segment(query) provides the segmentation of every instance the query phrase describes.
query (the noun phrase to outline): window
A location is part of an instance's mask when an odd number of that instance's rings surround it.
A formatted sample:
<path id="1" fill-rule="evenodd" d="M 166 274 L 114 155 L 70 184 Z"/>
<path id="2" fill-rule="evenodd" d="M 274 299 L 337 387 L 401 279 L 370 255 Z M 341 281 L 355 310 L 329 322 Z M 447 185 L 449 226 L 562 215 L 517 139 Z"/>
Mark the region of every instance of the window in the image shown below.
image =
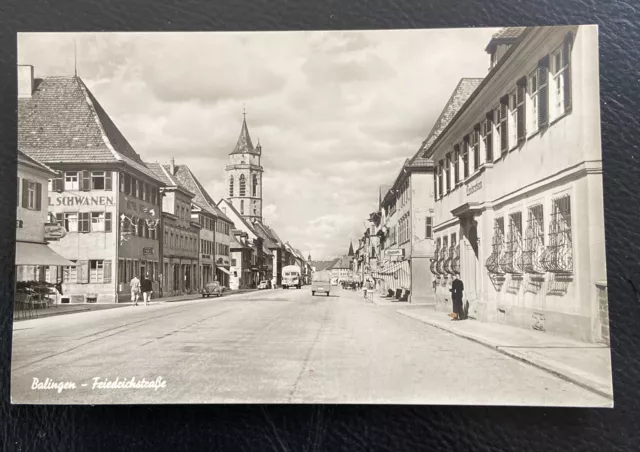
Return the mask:
<path id="1" fill-rule="evenodd" d="M 541 263 L 541 258 L 544 251 L 544 234 L 543 207 L 542 203 L 529 207 L 528 213 L 527 228 L 525 235 L 525 243 L 523 255 L 523 270 L 527 273 L 545 273 Z"/>
<path id="2" fill-rule="evenodd" d="M 516 91 L 509 94 L 509 106 L 508 129 L 509 133 L 508 142 L 508 149 L 514 148 L 517 144 L 517 126 L 518 122 L 517 113 L 518 112 L 517 107 Z"/>
<path id="3" fill-rule="evenodd" d="M 65 176 L 64 187 L 65 191 L 68 190 L 78 190 L 79 188 L 79 179 L 78 172 L 76 171 L 74 172 L 65 172 Z"/>
<path id="4" fill-rule="evenodd" d="M 135 197 L 139 199 L 141 198 L 141 194 L 140 189 L 141 189 L 140 185 L 140 181 L 136 179 L 135 182 Z"/>
<path id="5" fill-rule="evenodd" d="M 549 68 L 549 56 L 547 55 L 540 60 L 538 64 L 537 77 L 538 91 L 537 95 L 538 101 L 538 108 L 537 123 L 539 129 L 548 126 L 549 118 L 549 97 L 548 90 Z"/>
<path id="6" fill-rule="evenodd" d="M 37 194 L 36 189 L 37 183 L 26 180 L 23 180 L 26 182 L 27 192 L 27 206 L 25 206 L 29 209 L 35 210 L 36 208 L 36 198 Z"/>
<path id="7" fill-rule="evenodd" d="M 463 142 L 462 161 L 463 159 L 463 179 L 466 179 L 469 175 L 469 135 L 465 135 Z"/>
<path id="8" fill-rule="evenodd" d="M 86 233 L 90 232 L 90 213 L 88 212 L 80 212 L 79 215 L 78 228 L 78 232 L 81 232 Z"/>
<path id="9" fill-rule="evenodd" d="M 509 148 L 509 142 L 508 119 L 508 96 L 503 96 L 500 101 L 500 105 L 498 111 L 498 123 L 500 142 L 500 149 L 502 153 L 507 152 Z"/>
<path id="10" fill-rule="evenodd" d="M 244 214 L 244 200 L 241 200 L 240 208 L 241 212 L 239 213 Z M 241 181 L 242 183 L 242 178 Z"/>
<path id="11" fill-rule="evenodd" d="M 91 189 L 94 190 L 108 190 L 108 191 L 112 190 L 112 177 L 111 172 L 99 171 L 95 171 L 91 173 Z"/>
<path id="12" fill-rule="evenodd" d="M 508 234 L 506 238 L 506 244 L 505 251 L 500 262 L 500 266 L 505 272 L 513 274 L 522 274 L 522 215 L 520 211 L 509 215 L 509 227 Z"/>
<path id="13" fill-rule="evenodd" d="M 459 145 L 454 145 L 453 161 L 454 173 L 454 180 L 455 184 L 458 184 L 460 180 L 459 167 L 459 163 L 460 155 Z"/>
<path id="14" fill-rule="evenodd" d="M 504 237 L 504 218 L 498 218 L 494 220 L 494 228 L 492 240 L 492 251 L 486 262 L 485 266 L 490 274 L 496 275 L 497 274 L 503 274 L 504 272 L 500 265 L 500 261 L 503 253 Z"/>
<path id="15" fill-rule="evenodd" d="M 105 232 L 105 216 L 104 212 L 91 212 L 91 232 Z"/>
<path id="16" fill-rule="evenodd" d="M 111 262 L 102 260 L 89 260 L 89 283 L 107 283 L 111 282 Z"/>
<path id="17" fill-rule="evenodd" d="M 257 196 L 258 181 L 258 177 L 254 173 L 253 177 L 252 190 L 252 196 L 256 197 Z"/>
<path id="18" fill-rule="evenodd" d="M 479 124 L 475 126 L 471 136 L 472 138 L 473 162 L 473 170 L 475 171 L 479 168 L 480 164 L 480 126 Z"/>
<path id="19" fill-rule="evenodd" d="M 551 64 L 552 62 L 552 94 L 553 102 L 550 114 L 552 120 L 564 114 L 565 110 L 565 91 L 566 77 L 568 73 L 568 56 L 563 47 L 555 51 L 552 55 Z"/>
<path id="20" fill-rule="evenodd" d="M 229 196 L 232 197 L 234 196 L 234 177 L 232 176 L 230 176 L 229 181 Z"/>
<path id="21" fill-rule="evenodd" d="M 239 196 L 242 197 L 246 196 L 246 183 L 245 176 L 246 175 L 242 174 L 240 176 L 240 181 Z"/>
<path id="22" fill-rule="evenodd" d="M 446 189 L 447 194 L 451 189 L 451 183 L 450 185 L 451 177 L 451 155 L 449 152 L 446 156 L 445 165 L 445 171 Z"/>
<path id="23" fill-rule="evenodd" d="M 145 184 L 147 183 L 142 182 L 142 190 L 141 188 L 142 194 L 142 199 L 143 201 L 147 201 L 148 199 L 147 194 L 148 196 L 148 186 Z"/>
<path id="24" fill-rule="evenodd" d="M 125 192 L 125 177 L 123 173 L 119 173 L 118 179 L 119 181 L 119 191 L 123 193 Z"/>
<path id="25" fill-rule="evenodd" d="M 64 282 L 66 283 L 70 283 L 74 284 L 78 282 L 77 277 L 77 267 L 75 266 L 64 266 L 63 270 L 64 274 Z M 73 260 L 71 262 L 75 263 L 78 261 Z"/>
<path id="26" fill-rule="evenodd" d="M 443 193 L 443 168 L 444 164 L 443 160 L 440 160 L 438 167 L 438 182 L 437 187 L 438 197 L 442 197 Z"/>
<path id="27" fill-rule="evenodd" d="M 552 200 L 552 212 L 551 221 L 549 225 L 549 238 L 548 245 L 542 260 L 542 264 L 547 271 L 557 273 L 571 273 L 573 269 L 572 240 L 572 223 L 570 197 L 566 195 Z"/>
<path id="28" fill-rule="evenodd" d="M 65 213 L 64 216 L 64 225 L 65 229 L 69 232 L 78 232 L 78 213 Z"/>
<path id="29" fill-rule="evenodd" d="M 428 239 L 432 239 L 433 237 L 433 217 L 427 216 L 429 217 L 425 217 L 425 238 Z"/>
<path id="30" fill-rule="evenodd" d="M 493 139 L 492 141 L 493 118 L 494 112 L 492 111 L 488 113 L 487 112 L 485 120 L 483 123 L 483 131 L 482 138 L 484 147 L 485 155 L 485 160 L 488 162 L 493 162 Z"/>
<path id="31" fill-rule="evenodd" d="M 131 178 L 129 174 L 124 174 L 124 193 L 129 194 L 131 194 Z"/>

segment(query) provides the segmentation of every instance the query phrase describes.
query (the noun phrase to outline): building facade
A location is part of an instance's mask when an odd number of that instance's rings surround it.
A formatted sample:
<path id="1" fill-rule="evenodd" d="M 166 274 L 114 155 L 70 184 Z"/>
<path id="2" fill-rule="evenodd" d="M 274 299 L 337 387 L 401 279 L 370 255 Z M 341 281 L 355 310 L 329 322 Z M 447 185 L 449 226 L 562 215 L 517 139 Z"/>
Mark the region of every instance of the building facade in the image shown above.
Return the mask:
<path id="1" fill-rule="evenodd" d="M 232 229 L 231 234 L 231 255 L 230 278 L 230 286 L 231 290 L 236 290 L 250 288 L 254 280 L 253 274 L 251 269 L 252 265 L 252 258 L 253 252 L 249 238 L 249 234 L 243 231 L 236 229 Z"/>
<path id="2" fill-rule="evenodd" d="M 64 268 L 62 302 L 116 302 L 123 298 L 128 299 L 128 282 L 133 275 L 148 270 L 152 278 L 156 278 L 159 261 L 158 227 L 160 216 L 159 188 L 163 185 L 146 166 L 80 78 L 76 76 L 35 78 L 32 66 L 23 66 L 19 68 L 18 135 L 19 148 L 57 171 L 58 175 L 48 181 L 49 195 L 45 201 L 52 219 L 66 231 L 66 235 L 49 245 L 58 253 L 77 265 Z"/>
<path id="3" fill-rule="evenodd" d="M 464 299 L 468 304 L 469 316 L 484 321 L 497 321 L 560 334 L 588 341 L 602 341 L 603 322 L 595 283 L 606 279 L 598 79 L 597 30 L 593 27 L 507 28 L 494 37 L 486 49 L 491 55 L 491 71 L 434 142 L 419 157 L 432 159 L 437 165 L 436 196 L 433 232 L 436 243 L 436 256 L 432 270 L 437 282 L 435 289 L 439 309 L 451 311 L 449 287 L 453 276 L 458 275 L 465 285 Z"/>
<path id="4" fill-rule="evenodd" d="M 52 250 L 46 243 L 62 238 L 66 232 L 58 226 L 52 223 L 47 209 L 48 189 L 48 179 L 58 175 L 51 168 L 18 150 L 18 173 L 16 227 L 16 268 L 15 279 L 20 282 L 29 281 L 56 283 L 60 282 L 62 278 L 61 267 L 74 266 L 71 262 Z"/>

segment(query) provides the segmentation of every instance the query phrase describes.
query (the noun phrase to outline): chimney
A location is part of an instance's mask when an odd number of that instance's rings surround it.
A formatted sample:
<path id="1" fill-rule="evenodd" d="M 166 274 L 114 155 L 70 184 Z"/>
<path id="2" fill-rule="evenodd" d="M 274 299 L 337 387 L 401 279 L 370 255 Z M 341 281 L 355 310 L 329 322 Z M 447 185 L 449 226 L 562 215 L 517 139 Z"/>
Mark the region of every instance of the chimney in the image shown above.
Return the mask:
<path id="1" fill-rule="evenodd" d="M 170 163 L 170 171 L 172 176 L 175 175 L 175 160 L 172 156 Z"/>
<path id="2" fill-rule="evenodd" d="M 31 98 L 33 92 L 34 84 L 34 67 L 30 65 L 18 65 L 18 98 Z"/>

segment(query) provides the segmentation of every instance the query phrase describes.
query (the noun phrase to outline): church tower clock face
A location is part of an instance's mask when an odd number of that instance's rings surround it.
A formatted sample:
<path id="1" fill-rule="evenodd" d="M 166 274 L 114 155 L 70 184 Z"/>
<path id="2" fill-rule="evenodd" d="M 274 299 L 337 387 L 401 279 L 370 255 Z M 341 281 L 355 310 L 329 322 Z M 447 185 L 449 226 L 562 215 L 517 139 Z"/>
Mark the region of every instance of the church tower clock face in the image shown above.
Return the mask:
<path id="1" fill-rule="evenodd" d="M 251 223 L 257 221 L 262 223 L 262 179 L 263 169 L 261 165 L 261 146 L 259 142 L 254 146 L 249 133 L 246 118 L 246 113 L 243 113 L 243 121 L 237 142 L 233 150 L 229 155 L 229 163 L 226 168 L 226 177 L 228 189 L 228 199 L 235 209 L 246 219 Z"/>

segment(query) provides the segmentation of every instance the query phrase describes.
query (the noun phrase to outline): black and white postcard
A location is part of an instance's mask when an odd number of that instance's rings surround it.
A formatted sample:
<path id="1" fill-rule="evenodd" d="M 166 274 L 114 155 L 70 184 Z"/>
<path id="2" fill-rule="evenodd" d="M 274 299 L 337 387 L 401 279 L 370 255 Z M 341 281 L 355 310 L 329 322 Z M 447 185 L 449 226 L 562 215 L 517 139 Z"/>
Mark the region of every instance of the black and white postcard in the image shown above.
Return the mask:
<path id="1" fill-rule="evenodd" d="M 24 33 L 18 34 L 18 179 L 11 397 L 15 404 L 107 404 L 294 403 L 559 406 L 613 407 L 605 249 L 597 26 L 578 26 L 372 31 L 209 33 Z"/>

